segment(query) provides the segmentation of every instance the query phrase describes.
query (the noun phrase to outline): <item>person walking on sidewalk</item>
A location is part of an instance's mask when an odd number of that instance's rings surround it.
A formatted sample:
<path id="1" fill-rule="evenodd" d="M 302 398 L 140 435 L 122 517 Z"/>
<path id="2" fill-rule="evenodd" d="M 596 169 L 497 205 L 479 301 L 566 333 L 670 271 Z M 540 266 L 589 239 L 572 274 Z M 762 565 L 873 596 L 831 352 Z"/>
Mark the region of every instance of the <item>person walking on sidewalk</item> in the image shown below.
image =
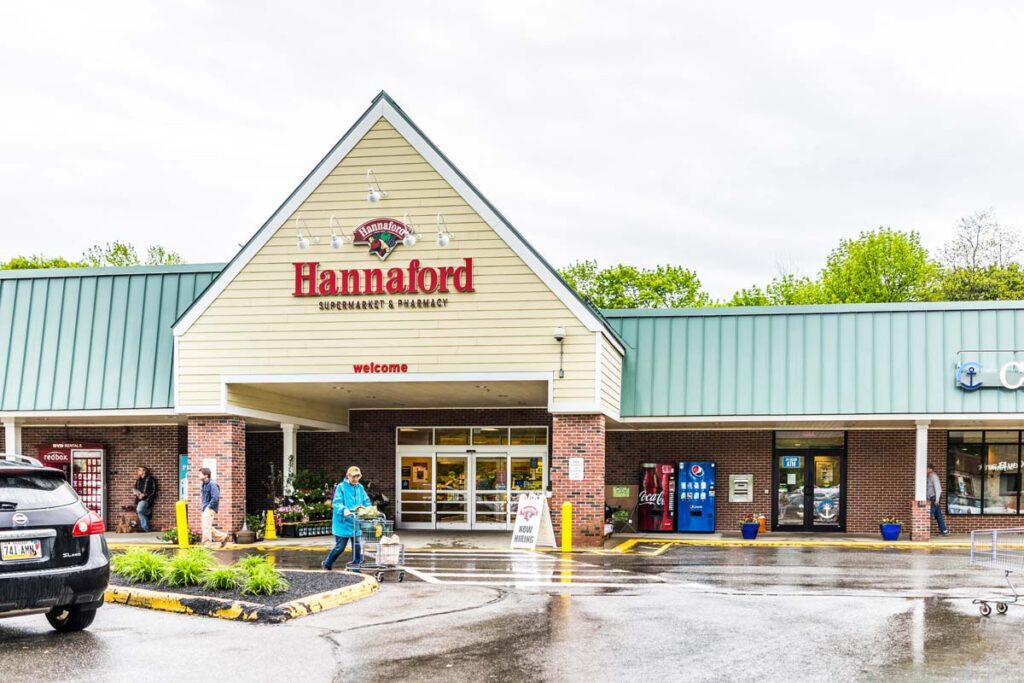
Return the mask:
<path id="1" fill-rule="evenodd" d="M 358 467 L 352 466 L 347 470 L 346 477 L 336 488 L 333 499 L 332 533 L 335 537 L 335 544 L 321 565 L 324 570 L 330 571 L 334 563 L 345 549 L 349 540 L 353 540 L 353 567 L 357 572 L 362 559 L 362 550 L 359 538 L 361 533 L 357 518 L 356 509 L 362 507 L 369 507 L 372 503 L 360 481 L 361 473 Z"/>
<path id="2" fill-rule="evenodd" d="M 200 469 L 202 477 L 201 498 L 201 512 L 202 534 L 201 541 L 202 545 L 208 545 L 218 540 L 222 548 L 230 537 L 228 533 L 216 529 L 214 524 L 216 515 L 219 509 L 220 491 L 218 484 L 211 479 L 211 470 L 205 467 Z"/>
<path id="3" fill-rule="evenodd" d="M 152 505 L 157 492 L 157 483 L 147 467 L 139 465 L 137 469 L 137 479 L 133 491 L 136 498 L 136 511 L 139 518 L 140 527 L 143 532 L 150 532 L 150 518 L 152 510 Z"/>
<path id="4" fill-rule="evenodd" d="M 931 516 L 936 519 L 939 527 L 940 534 L 945 535 L 949 534 L 942 512 L 940 502 L 942 491 L 940 480 L 930 463 L 927 467 L 927 488 L 926 493 L 931 506 Z"/>

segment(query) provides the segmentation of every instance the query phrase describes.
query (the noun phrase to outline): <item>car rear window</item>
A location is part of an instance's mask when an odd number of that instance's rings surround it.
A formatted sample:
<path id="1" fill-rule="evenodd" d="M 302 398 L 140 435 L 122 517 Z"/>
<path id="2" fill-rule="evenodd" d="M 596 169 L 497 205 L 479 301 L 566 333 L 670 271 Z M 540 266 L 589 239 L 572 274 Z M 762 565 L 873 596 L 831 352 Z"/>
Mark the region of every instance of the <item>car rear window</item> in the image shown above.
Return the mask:
<path id="1" fill-rule="evenodd" d="M 16 505 L 16 510 L 37 509 L 55 507 L 66 505 L 75 501 L 77 496 L 72 488 L 61 478 L 53 476 L 37 474 L 0 474 L 0 509 L 11 509 L 11 504 Z"/>

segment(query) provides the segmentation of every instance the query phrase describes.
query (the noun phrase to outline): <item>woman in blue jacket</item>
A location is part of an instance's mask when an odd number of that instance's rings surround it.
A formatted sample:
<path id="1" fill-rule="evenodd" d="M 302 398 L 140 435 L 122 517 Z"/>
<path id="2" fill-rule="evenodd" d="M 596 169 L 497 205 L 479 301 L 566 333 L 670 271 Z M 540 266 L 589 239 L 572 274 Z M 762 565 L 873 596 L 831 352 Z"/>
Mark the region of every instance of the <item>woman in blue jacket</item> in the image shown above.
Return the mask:
<path id="1" fill-rule="evenodd" d="M 369 507 L 371 502 L 364 488 L 360 483 L 361 473 L 358 467 L 352 466 L 347 470 L 346 478 L 336 487 L 332 504 L 333 509 L 332 530 L 336 543 L 321 565 L 323 569 L 330 571 L 335 561 L 346 549 L 349 540 L 353 539 L 353 568 L 358 569 L 362 559 L 361 543 L 359 539 L 360 532 L 356 512 L 357 507 Z"/>

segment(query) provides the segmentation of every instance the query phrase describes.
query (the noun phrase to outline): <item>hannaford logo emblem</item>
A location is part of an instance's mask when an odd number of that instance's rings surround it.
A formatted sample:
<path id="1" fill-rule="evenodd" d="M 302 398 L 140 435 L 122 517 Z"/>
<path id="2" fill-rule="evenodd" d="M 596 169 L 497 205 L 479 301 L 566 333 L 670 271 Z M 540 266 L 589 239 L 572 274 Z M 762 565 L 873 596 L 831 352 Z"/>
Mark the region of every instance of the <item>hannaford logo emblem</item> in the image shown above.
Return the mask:
<path id="1" fill-rule="evenodd" d="M 353 244 L 362 245 L 368 245 L 370 254 L 375 254 L 382 260 L 386 259 L 396 247 L 410 237 L 411 231 L 404 223 L 390 218 L 376 218 L 363 223 L 354 230 L 353 237 Z"/>
<path id="2" fill-rule="evenodd" d="M 534 517 L 539 514 L 539 510 L 533 505 L 525 505 L 520 509 L 519 513 L 525 521 L 529 521 Z"/>
<path id="3" fill-rule="evenodd" d="M 695 464 L 691 466 L 691 475 L 695 477 L 702 477 L 704 473 L 703 468 L 699 465 Z"/>

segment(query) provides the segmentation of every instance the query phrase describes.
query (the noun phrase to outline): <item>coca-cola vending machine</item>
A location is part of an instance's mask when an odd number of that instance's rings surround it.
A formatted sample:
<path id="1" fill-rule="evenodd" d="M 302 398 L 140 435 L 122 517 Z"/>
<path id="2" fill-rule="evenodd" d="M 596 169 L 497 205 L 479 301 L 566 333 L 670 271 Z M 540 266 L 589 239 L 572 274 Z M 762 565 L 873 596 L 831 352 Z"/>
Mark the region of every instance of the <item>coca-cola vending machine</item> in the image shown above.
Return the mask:
<path id="1" fill-rule="evenodd" d="M 642 463 L 641 468 L 637 510 L 638 528 L 640 532 L 674 531 L 674 519 L 675 463 Z"/>
<path id="2" fill-rule="evenodd" d="M 39 460 L 45 465 L 63 470 L 67 481 L 77 493 L 87 508 L 101 517 L 105 517 L 105 447 L 99 444 L 89 443 L 51 443 L 39 445 L 38 450 Z"/>

